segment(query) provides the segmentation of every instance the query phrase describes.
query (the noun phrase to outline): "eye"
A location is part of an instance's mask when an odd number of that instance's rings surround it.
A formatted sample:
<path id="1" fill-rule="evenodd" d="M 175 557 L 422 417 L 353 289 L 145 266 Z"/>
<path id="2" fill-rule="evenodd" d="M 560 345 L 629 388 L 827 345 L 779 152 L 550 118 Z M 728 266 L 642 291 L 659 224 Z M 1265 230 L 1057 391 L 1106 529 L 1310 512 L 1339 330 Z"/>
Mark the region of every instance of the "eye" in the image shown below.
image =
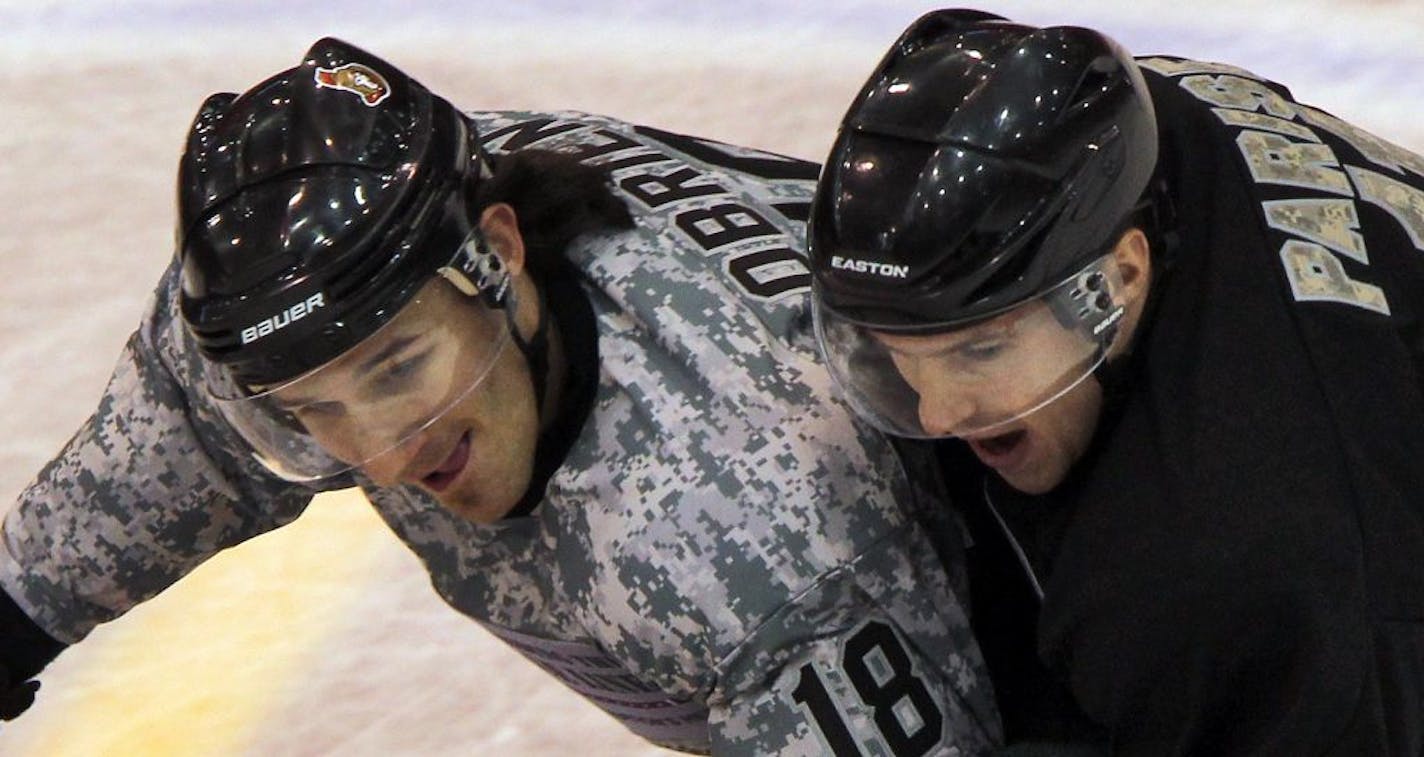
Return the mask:
<path id="1" fill-rule="evenodd" d="M 1000 356 L 1005 348 L 1005 343 L 1000 340 L 980 340 L 958 346 L 954 351 L 958 356 L 972 361 L 983 362 L 992 360 Z"/>
<path id="2" fill-rule="evenodd" d="M 413 373 L 418 364 L 423 358 L 423 355 L 410 358 L 395 362 L 387 369 L 385 375 L 390 378 L 404 378 L 408 377 Z"/>
<path id="3" fill-rule="evenodd" d="M 387 391 L 404 387 L 412 383 L 419 375 L 432 351 L 427 350 L 412 356 L 389 363 L 380 373 L 377 382 L 382 389 Z"/>

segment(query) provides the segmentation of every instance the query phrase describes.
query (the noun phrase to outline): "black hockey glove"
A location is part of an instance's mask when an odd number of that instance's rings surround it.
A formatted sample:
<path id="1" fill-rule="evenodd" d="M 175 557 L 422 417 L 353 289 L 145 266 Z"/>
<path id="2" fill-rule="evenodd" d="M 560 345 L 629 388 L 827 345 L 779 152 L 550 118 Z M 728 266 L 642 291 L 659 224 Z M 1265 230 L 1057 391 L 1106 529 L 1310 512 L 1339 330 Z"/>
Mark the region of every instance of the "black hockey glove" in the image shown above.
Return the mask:
<path id="1" fill-rule="evenodd" d="M 12 685 L 8 670 L 0 667 L 0 720 L 6 721 L 15 719 L 33 703 L 36 692 L 40 686 L 39 682 L 34 680 L 24 681 Z"/>
<path id="2" fill-rule="evenodd" d="M 39 682 L 32 679 L 65 648 L 64 644 L 54 639 L 36 625 L 19 607 L 5 591 L 0 591 L 0 720 L 14 720 L 33 703 Z"/>

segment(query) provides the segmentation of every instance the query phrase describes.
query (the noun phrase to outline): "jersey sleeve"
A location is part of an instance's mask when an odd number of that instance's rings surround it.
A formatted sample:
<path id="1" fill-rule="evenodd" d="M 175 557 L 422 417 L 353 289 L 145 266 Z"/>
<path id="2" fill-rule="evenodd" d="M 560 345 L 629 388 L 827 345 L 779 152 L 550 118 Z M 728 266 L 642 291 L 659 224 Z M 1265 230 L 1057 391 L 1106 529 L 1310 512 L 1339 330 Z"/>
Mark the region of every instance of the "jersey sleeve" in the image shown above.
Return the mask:
<path id="1" fill-rule="evenodd" d="M 5 517 L 0 555 L 0 586 L 51 636 L 70 645 L 84 637 L 95 625 L 112 619 L 164 589 L 216 552 L 295 519 L 315 492 L 286 484 L 265 473 L 197 387 L 201 363 L 171 311 L 178 278 L 176 265 L 169 268 L 140 325 L 125 346 L 96 409 L 56 457 L 42 469 Z"/>
<path id="2" fill-rule="evenodd" d="M 1001 731 L 990 688 L 961 603 L 954 598 L 938 555 L 920 528 L 906 524 L 839 571 L 830 574 L 761 625 L 723 665 L 718 689 L 709 700 L 713 753 L 720 755 L 969 755 L 989 753 L 1001 741 Z"/>

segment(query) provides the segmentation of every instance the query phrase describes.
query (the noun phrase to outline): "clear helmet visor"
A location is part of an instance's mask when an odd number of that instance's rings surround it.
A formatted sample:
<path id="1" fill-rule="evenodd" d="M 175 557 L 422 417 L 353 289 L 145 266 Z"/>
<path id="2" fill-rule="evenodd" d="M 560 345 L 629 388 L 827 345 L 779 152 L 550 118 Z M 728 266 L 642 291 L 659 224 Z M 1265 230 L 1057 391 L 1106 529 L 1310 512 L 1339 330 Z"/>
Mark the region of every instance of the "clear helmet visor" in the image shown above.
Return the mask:
<path id="1" fill-rule="evenodd" d="M 484 385 L 511 339 L 508 314 L 515 306 L 511 285 L 500 306 L 493 306 L 459 273 L 446 269 L 432 278 L 390 321 L 335 359 L 286 383 L 254 388 L 238 387 L 229 380 L 210 391 L 223 415 L 251 446 L 257 459 L 278 476 L 291 481 L 314 482 L 371 465 L 403 447 Z"/>
<path id="2" fill-rule="evenodd" d="M 814 309 L 817 339 L 833 378 L 858 414 L 878 428 L 893 435 L 916 438 L 982 437 L 1047 405 L 1083 381 L 1103 361 L 1125 311 L 1118 265 L 1110 254 L 1094 261 L 1077 274 L 1041 295 L 1000 314 L 962 326 L 911 332 L 879 330 L 841 317 L 817 303 Z"/>

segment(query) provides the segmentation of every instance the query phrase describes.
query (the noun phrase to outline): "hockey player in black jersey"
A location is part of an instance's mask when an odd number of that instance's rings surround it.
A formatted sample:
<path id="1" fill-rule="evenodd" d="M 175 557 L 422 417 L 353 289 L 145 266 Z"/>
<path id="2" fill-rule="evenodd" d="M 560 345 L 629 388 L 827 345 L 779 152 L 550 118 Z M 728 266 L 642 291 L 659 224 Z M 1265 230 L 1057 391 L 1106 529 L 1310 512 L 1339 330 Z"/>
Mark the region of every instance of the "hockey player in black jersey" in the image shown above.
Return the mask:
<path id="1" fill-rule="evenodd" d="M 922 17 L 896 42 L 850 107 L 821 179 L 809 229 L 820 345 L 842 390 L 864 417 L 896 435 L 932 440 L 970 531 L 973 614 L 1011 741 L 1088 742 L 1119 755 L 1424 755 L 1424 185 L 1424 158 L 1293 99 L 1285 88 L 1235 67 L 1167 57 L 1134 59 L 1101 33 L 1079 28 L 1033 28 L 975 11 L 938 11 Z"/>

